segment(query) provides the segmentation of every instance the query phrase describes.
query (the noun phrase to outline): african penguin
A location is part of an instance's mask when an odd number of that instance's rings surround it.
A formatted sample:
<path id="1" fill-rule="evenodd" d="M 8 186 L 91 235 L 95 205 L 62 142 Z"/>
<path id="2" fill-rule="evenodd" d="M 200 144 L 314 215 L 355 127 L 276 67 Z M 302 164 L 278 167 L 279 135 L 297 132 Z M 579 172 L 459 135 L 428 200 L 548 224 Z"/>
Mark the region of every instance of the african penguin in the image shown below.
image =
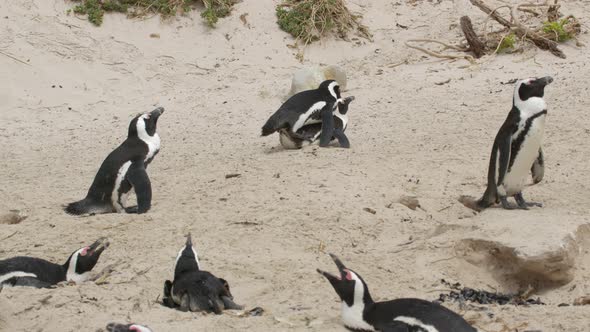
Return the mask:
<path id="1" fill-rule="evenodd" d="M 152 111 L 137 115 L 131 122 L 129 126 L 127 139 L 118 147 L 109 154 L 100 167 L 86 196 L 83 200 L 68 204 L 64 210 L 69 214 L 77 215 L 120 212 L 135 213 L 145 213 L 150 209 L 152 196 L 151 183 L 146 171 L 148 165 L 159 151 L 160 147 L 160 138 L 156 131 L 157 121 L 164 111 L 161 106 Z M 133 187 L 137 198 L 137 206 L 131 207 L 125 207 L 126 198 Z"/>
<path id="2" fill-rule="evenodd" d="M 148 327 L 136 324 L 124 324 L 110 323 L 106 326 L 106 330 L 109 332 L 152 332 L 152 330 Z"/>
<path id="3" fill-rule="evenodd" d="M 174 281 L 166 280 L 164 286 L 163 304 L 168 307 L 173 308 L 178 308 L 182 311 L 198 311 L 213 312 L 220 315 L 224 309 L 243 309 L 243 307 L 233 302 L 233 297 L 230 291 L 228 282 L 223 279 L 219 278 L 208 272 L 200 270 L 200 266 L 197 254 L 192 244 L 191 236 L 189 232 L 185 246 L 180 250 L 176 259 L 174 277 Z"/>
<path id="4" fill-rule="evenodd" d="M 337 105 L 343 102 L 340 96 L 340 90 L 337 82 L 333 80 L 325 80 L 317 89 L 304 91 L 297 94 L 288 99 L 268 120 L 262 128 L 262 136 L 267 136 L 277 131 L 284 131 L 288 136 L 311 142 L 314 137 L 307 137 L 297 134 L 297 131 L 304 126 L 315 123 L 322 123 L 322 132 L 320 136 L 320 146 L 327 146 L 330 142 L 334 129 L 334 123 L 333 112 Z"/>
<path id="5" fill-rule="evenodd" d="M 515 88 L 512 108 L 496 136 L 493 145 L 489 164 L 487 188 L 481 199 L 477 202 L 477 206 L 480 210 L 488 207 L 496 203 L 500 203 L 504 209 L 512 209 L 517 208 L 526 209 L 530 206 L 543 206 L 539 203 L 526 202 L 522 195 L 522 191 L 525 186 L 529 171 L 532 172 L 533 184 L 539 183 L 544 175 L 544 157 L 542 149 L 542 142 L 547 110 L 547 105 L 543 97 L 545 86 L 552 82 L 553 78 L 548 76 L 541 78 L 530 78 L 518 81 Z M 510 205 L 506 199 L 511 196 L 515 198 L 517 206 Z"/>
<path id="6" fill-rule="evenodd" d="M 300 92 L 317 88 L 324 80 L 335 80 L 342 91 L 346 90 L 347 82 L 347 77 L 345 72 L 341 67 L 334 65 L 322 67 L 312 67 L 300 69 L 293 74 L 290 91 L 288 97 L 292 96 Z"/>
<path id="7" fill-rule="evenodd" d="M 336 276 L 318 269 L 317 271 L 329 280 L 341 300 L 341 316 L 344 324 L 348 329 L 361 331 L 416 332 L 478 332 L 471 326 L 458 314 L 438 304 L 420 299 L 406 298 L 382 302 L 374 302 L 364 281 L 360 276 L 348 268 L 334 255 L 329 254 L 339 269 L 340 275 Z"/>
<path id="8" fill-rule="evenodd" d="M 297 149 L 302 148 L 305 142 L 313 143 L 320 137 L 322 129 L 322 123 L 313 123 L 311 124 L 305 125 L 296 132 L 299 136 L 310 137 L 310 141 L 305 141 L 296 137 L 291 136 L 288 131 L 282 130 L 279 132 L 281 145 L 286 149 Z M 353 95 L 344 99 L 342 103 L 339 103 L 338 108 L 333 112 L 334 128 L 331 140 L 337 139 L 341 147 L 346 148 L 350 148 L 350 143 L 344 132 L 346 130 L 349 120 L 347 115 L 349 104 L 355 99 Z"/>
<path id="9" fill-rule="evenodd" d="M 0 285 L 7 286 L 28 286 L 40 288 L 46 288 L 63 281 L 79 283 L 84 282 L 88 277 L 89 273 L 97 263 L 100 256 L 104 250 L 108 247 L 109 243 L 106 238 L 101 238 L 89 246 L 81 248 L 72 253 L 65 263 L 61 265 L 49 262 L 44 259 L 20 256 L 2 260 L 0 260 Z"/>

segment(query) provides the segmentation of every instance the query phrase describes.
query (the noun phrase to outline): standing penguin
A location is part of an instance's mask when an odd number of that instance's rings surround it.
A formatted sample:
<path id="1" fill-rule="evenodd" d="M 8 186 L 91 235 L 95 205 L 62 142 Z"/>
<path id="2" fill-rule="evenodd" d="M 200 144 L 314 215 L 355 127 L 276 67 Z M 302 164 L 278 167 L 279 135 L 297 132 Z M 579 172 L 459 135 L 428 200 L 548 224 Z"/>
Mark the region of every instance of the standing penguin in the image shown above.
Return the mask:
<path id="1" fill-rule="evenodd" d="M 19 256 L 3 260 L 0 260 L 0 286 L 30 286 L 40 288 L 46 288 L 63 281 L 71 281 L 77 283 L 84 282 L 87 278 L 89 273 L 97 263 L 100 256 L 104 250 L 108 247 L 109 243 L 106 238 L 101 238 L 89 246 L 81 248 L 72 253 L 65 263 L 61 265 L 49 262 L 43 259 L 37 258 Z"/>
<path id="2" fill-rule="evenodd" d="M 219 278 L 208 272 L 200 270 L 200 266 L 197 254 L 192 244 L 191 236 L 189 233 L 185 246 L 180 250 L 176 259 L 174 277 L 173 281 L 166 280 L 164 286 L 163 304 L 168 307 L 173 308 L 178 308 L 182 311 L 204 311 L 208 312 L 212 311 L 217 314 L 221 314 L 222 310 L 227 309 L 243 309 L 243 307 L 233 302 L 233 297 L 230 291 L 228 282 L 223 279 Z"/>
<path id="3" fill-rule="evenodd" d="M 285 135 L 299 139 L 312 142 L 314 138 L 300 135 L 296 132 L 306 125 L 317 123 L 322 123 L 322 128 L 320 139 L 320 146 L 324 147 L 328 145 L 333 137 L 335 125 L 334 123 L 333 112 L 337 105 L 343 102 L 340 96 L 340 91 L 338 83 L 333 80 L 325 80 L 317 89 L 304 91 L 296 94 L 287 100 L 268 120 L 262 128 L 262 136 L 267 136 L 277 131 L 284 131 Z"/>
<path id="4" fill-rule="evenodd" d="M 547 110 L 547 105 L 544 99 L 544 88 L 554 80 L 549 76 L 541 78 L 530 78 L 518 81 L 514 91 L 513 106 L 507 118 L 497 134 L 493 145 L 489 164 L 487 188 L 481 199 L 477 201 L 477 209 L 482 210 L 496 203 L 500 203 L 504 209 L 526 209 L 530 206 L 542 206 L 542 203 L 526 202 L 521 194 L 530 170 L 534 184 L 541 182 L 544 175 L 544 158 L 542 148 L 542 142 Z M 510 205 L 507 200 L 510 195 L 516 199 L 517 206 Z"/>
<path id="5" fill-rule="evenodd" d="M 164 108 L 158 106 L 155 110 L 138 115 L 132 120 L 129 126 L 127 139 L 118 147 L 109 154 L 100 167 L 86 196 L 83 200 L 68 204 L 64 209 L 68 214 L 79 215 L 87 213 L 111 213 L 115 212 L 144 213 L 150 209 L 152 195 L 151 184 L 146 171 L 147 166 L 159 151 L 160 147 L 160 137 L 156 132 L 157 120 L 164 111 Z M 138 205 L 133 207 L 124 207 L 129 192 L 133 187 L 135 191 Z"/>
<path id="6" fill-rule="evenodd" d="M 354 95 L 346 98 L 340 103 L 338 104 L 338 108 L 333 112 L 334 128 L 331 139 L 331 141 L 337 139 L 341 148 L 350 148 L 350 143 L 344 132 L 346 129 L 349 121 L 347 113 L 349 105 L 355 98 Z M 306 142 L 313 143 L 320 137 L 322 130 L 322 123 L 311 123 L 313 124 L 304 125 L 295 133 L 301 137 L 307 137 L 310 139 Z M 281 145 L 286 149 L 301 149 L 306 141 L 297 137 L 291 136 L 287 130 L 282 130 L 279 132 Z"/>
<path id="7" fill-rule="evenodd" d="M 340 276 L 336 276 L 318 269 L 318 272 L 327 278 L 341 299 L 341 315 L 345 327 L 352 330 L 367 331 L 402 332 L 416 332 L 420 331 L 435 332 L 478 332 L 471 326 L 458 314 L 438 304 L 420 299 L 407 298 L 381 302 L 374 302 L 364 281 L 360 276 L 346 267 L 335 255 L 329 254 L 339 269 Z"/>

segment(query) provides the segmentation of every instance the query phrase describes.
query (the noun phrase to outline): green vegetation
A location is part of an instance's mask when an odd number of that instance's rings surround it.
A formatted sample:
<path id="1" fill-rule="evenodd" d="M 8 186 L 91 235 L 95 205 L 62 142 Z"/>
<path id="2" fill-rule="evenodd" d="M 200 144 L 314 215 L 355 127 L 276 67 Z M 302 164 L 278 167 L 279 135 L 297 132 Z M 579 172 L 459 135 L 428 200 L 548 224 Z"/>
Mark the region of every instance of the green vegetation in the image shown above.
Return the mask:
<path id="1" fill-rule="evenodd" d="M 220 17 L 224 17 L 229 15 L 233 6 L 238 0 L 72 0 L 78 3 L 73 9 L 73 12 L 77 14 L 88 15 L 88 20 L 98 26 L 102 24 L 103 18 L 105 12 L 117 12 L 124 13 L 132 17 L 142 16 L 148 13 L 158 13 L 165 17 L 173 16 L 179 13 L 184 13 L 190 11 L 193 4 L 200 3 L 204 5 L 205 9 L 201 14 L 209 26 L 214 27 Z"/>
<path id="2" fill-rule="evenodd" d="M 545 33 L 552 34 L 556 36 L 556 41 L 562 42 L 573 38 L 573 34 L 566 29 L 566 25 L 569 23 L 569 19 L 565 18 L 557 21 L 551 22 L 543 22 L 543 30 Z"/>
<path id="3" fill-rule="evenodd" d="M 514 49 L 514 48 L 516 44 L 516 36 L 513 32 L 503 37 L 498 47 L 498 52 L 502 52 L 502 51 L 510 49 Z"/>
<path id="4" fill-rule="evenodd" d="M 371 39 L 371 35 L 368 30 L 368 28 L 360 23 L 361 16 L 351 14 L 343 0 L 285 0 L 276 7 L 277 22 L 280 28 L 289 33 L 304 44 L 308 44 L 323 37 L 329 32 L 335 32 L 344 39 L 351 30 L 355 30 L 358 35 L 367 39 Z"/>

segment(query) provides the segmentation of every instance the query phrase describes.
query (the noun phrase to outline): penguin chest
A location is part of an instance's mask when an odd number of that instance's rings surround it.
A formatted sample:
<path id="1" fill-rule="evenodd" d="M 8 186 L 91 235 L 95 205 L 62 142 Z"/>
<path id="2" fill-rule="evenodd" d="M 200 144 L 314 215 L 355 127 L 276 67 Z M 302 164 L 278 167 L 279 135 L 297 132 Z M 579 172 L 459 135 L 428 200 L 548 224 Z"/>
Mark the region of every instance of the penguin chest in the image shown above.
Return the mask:
<path id="1" fill-rule="evenodd" d="M 119 213 L 124 211 L 124 205 L 129 192 L 131 188 L 129 186 L 127 182 L 124 183 L 125 178 L 129 168 L 132 162 L 127 160 L 118 170 L 113 189 L 113 191 L 111 194 L 111 202 L 116 211 Z M 128 186 L 130 188 L 124 188 Z"/>
<path id="2" fill-rule="evenodd" d="M 342 301 L 341 315 L 343 323 L 348 328 L 356 330 L 375 331 L 375 328 L 364 320 L 363 317 L 364 305 L 359 304 L 356 300 L 352 306 L 348 306 L 346 302 Z"/>
<path id="3" fill-rule="evenodd" d="M 306 125 L 322 122 L 320 117 L 316 115 L 328 104 L 324 101 L 318 101 L 311 106 L 308 110 L 301 114 L 299 116 L 293 125 L 291 129 L 293 132 L 297 132 L 300 128 Z"/>
<path id="4" fill-rule="evenodd" d="M 543 115 L 521 122 L 517 131 L 512 137 L 511 155 L 509 167 L 504 179 L 503 184 L 507 194 L 510 196 L 521 192 L 525 185 L 532 166 L 539 153 L 542 142 L 545 122 L 545 115 Z"/>

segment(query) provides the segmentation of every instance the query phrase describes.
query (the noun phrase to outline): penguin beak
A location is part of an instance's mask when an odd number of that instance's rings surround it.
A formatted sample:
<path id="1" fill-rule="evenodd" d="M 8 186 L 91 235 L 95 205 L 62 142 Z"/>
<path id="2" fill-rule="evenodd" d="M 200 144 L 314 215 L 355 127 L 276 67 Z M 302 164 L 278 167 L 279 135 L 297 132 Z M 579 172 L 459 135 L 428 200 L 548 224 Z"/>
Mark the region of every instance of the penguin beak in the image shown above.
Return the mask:
<path id="1" fill-rule="evenodd" d="M 184 244 L 188 247 L 192 247 L 192 239 L 190 231 L 187 236 L 186 244 Z"/>
<path id="2" fill-rule="evenodd" d="M 108 247 L 110 243 L 106 237 L 102 237 L 89 246 L 88 254 L 91 255 L 97 254 L 99 256 Z"/>
<path id="3" fill-rule="evenodd" d="M 540 78 L 535 81 L 543 86 L 545 86 L 553 82 L 553 78 L 550 76 L 545 76 L 547 77 Z"/>
<path id="4" fill-rule="evenodd" d="M 321 274 L 325 277 L 332 283 L 340 281 L 346 278 L 347 273 L 348 273 L 346 268 L 344 265 L 336 255 L 330 253 L 329 255 L 337 266 L 338 268 L 340 273 L 340 277 L 336 276 L 333 275 L 329 273 L 319 269 L 317 269 L 317 272 Z"/>
<path id="5" fill-rule="evenodd" d="M 164 110 L 164 108 L 163 107 L 159 107 L 150 112 L 150 117 L 152 117 L 156 118 L 163 114 Z"/>

